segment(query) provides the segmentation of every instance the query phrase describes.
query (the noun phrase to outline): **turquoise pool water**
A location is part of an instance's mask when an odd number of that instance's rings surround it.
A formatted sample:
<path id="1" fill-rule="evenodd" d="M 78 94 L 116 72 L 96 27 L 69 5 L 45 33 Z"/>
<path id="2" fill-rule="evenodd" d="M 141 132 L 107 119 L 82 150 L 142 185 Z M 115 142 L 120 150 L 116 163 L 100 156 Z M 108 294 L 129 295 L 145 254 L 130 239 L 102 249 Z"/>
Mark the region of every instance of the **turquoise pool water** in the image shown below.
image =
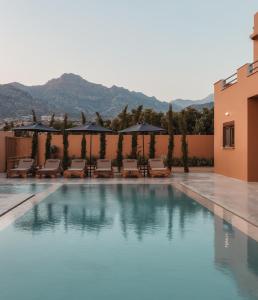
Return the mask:
<path id="1" fill-rule="evenodd" d="M 60 300 L 97 300 L 104 299 L 109 300 L 196 299 L 203 300 L 258 299 L 258 244 L 234 228 L 182 193 L 166 185 L 68 185 L 60 188 L 10 226 L 0 232 L 0 298 L 4 300 Z"/>

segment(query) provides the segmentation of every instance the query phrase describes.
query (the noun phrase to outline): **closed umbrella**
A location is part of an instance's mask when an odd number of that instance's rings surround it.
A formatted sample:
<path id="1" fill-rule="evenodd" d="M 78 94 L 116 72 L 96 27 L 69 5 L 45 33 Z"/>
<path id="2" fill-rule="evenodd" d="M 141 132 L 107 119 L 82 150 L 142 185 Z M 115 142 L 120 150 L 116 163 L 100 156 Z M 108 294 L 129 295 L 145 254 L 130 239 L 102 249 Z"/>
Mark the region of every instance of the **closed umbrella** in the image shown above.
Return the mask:
<path id="1" fill-rule="evenodd" d="M 119 131 L 119 133 L 126 134 L 128 134 L 137 133 L 142 135 L 142 141 L 143 157 L 145 156 L 144 141 L 144 136 L 145 134 L 154 133 L 165 133 L 166 131 L 165 129 L 143 122 L 144 123 L 139 123 L 123 130 Z M 144 177 L 145 175 L 145 169 L 144 171 Z"/>
<path id="2" fill-rule="evenodd" d="M 112 133 L 113 131 L 109 129 L 103 127 L 93 122 L 89 123 L 87 123 L 81 126 L 66 129 L 67 132 L 78 133 L 86 133 L 90 134 L 90 164 L 91 166 L 92 152 L 92 135 L 98 133 Z"/>

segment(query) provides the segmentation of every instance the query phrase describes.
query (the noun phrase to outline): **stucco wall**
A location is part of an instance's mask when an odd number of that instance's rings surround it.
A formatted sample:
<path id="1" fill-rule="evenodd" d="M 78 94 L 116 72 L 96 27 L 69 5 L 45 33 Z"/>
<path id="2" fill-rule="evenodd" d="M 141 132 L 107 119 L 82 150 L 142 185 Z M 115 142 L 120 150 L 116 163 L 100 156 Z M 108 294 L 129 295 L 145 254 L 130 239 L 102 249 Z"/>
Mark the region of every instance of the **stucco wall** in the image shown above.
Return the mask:
<path id="1" fill-rule="evenodd" d="M 189 152 L 190 157 L 196 156 L 202 158 L 214 158 L 214 139 L 212 135 L 192 135 L 188 136 Z M 106 135 L 106 157 L 110 159 L 116 159 L 118 137 L 117 135 Z M 80 157 L 81 147 L 81 135 L 69 135 L 69 157 Z M 164 135 L 156 135 L 156 157 L 165 157 L 167 153 L 168 136 Z M 24 156 L 26 150 L 29 157 L 31 150 L 31 139 L 26 138 L 22 141 L 17 139 L 18 144 L 17 149 L 17 155 Z M 39 134 L 39 165 L 44 163 L 46 134 Z M 53 135 L 51 144 L 58 147 L 58 155 L 61 159 L 63 151 L 62 135 Z M 125 156 L 131 154 L 131 135 L 124 136 L 123 149 L 123 155 Z M 175 136 L 175 142 L 174 157 L 181 157 L 181 136 Z M 99 136 L 94 134 L 92 142 L 93 146 L 92 149 L 92 153 L 94 156 L 98 156 L 99 150 Z M 148 155 L 149 151 L 149 136 L 145 135 L 145 154 Z M 138 151 L 142 151 L 142 136 L 138 136 Z M 87 149 L 87 155 L 89 154 L 90 136 L 86 135 Z M 23 146 L 18 146 L 21 142 Z"/>
<path id="2" fill-rule="evenodd" d="M 0 172 L 4 172 L 5 171 L 6 163 L 6 153 L 5 142 L 5 138 L 9 136 L 13 136 L 13 134 L 12 132 L 0 131 Z"/>
<path id="3" fill-rule="evenodd" d="M 247 181 L 258 181 L 258 144 L 257 140 L 258 122 L 258 75 L 257 62 L 253 65 L 246 64 L 237 70 L 237 81 L 233 83 L 232 82 L 225 86 L 223 80 L 218 81 L 214 86 L 215 99 L 214 110 L 215 116 L 214 123 L 215 131 L 214 140 L 215 172 L 232 177 Z M 235 126 L 235 145 L 233 149 L 227 149 L 223 148 L 223 124 L 234 120 Z M 254 19 L 254 30 L 252 36 L 253 43 L 254 61 L 258 60 L 258 13 L 256 13 Z M 253 71 L 250 73 L 251 68 Z"/>
<path id="4" fill-rule="evenodd" d="M 215 128 L 214 143 L 215 172 L 231 177 L 237 178 L 243 180 L 251 180 L 250 175 L 251 170 L 248 166 L 248 148 L 252 147 L 256 147 L 254 140 L 256 136 L 248 134 L 250 130 L 257 133 L 257 128 L 254 122 L 248 122 L 248 115 L 251 117 L 250 110 L 248 114 L 248 110 L 250 98 L 258 94 L 258 72 L 248 76 L 248 63 L 237 70 L 238 82 L 225 89 L 222 89 L 222 81 L 217 82 L 215 85 L 215 106 L 214 111 L 215 115 L 214 126 Z M 235 145 L 234 149 L 223 149 L 223 123 L 229 122 L 234 120 L 235 124 Z M 258 181 L 258 173 L 256 170 L 256 179 L 252 174 L 252 180 Z M 253 150 L 257 153 L 258 149 L 256 148 Z"/>

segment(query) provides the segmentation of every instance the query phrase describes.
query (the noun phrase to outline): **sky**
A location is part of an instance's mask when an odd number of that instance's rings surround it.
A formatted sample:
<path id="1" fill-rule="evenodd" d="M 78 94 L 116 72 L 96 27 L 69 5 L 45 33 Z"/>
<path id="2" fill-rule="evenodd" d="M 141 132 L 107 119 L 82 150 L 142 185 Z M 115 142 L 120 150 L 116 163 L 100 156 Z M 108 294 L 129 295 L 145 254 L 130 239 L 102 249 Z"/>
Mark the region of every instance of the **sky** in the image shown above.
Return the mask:
<path id="1" fill-rule="evenodd" d="M 252 32 L 254 14 L 258 9 L 258 0 L 148 0 L 75 0 L 0 0 L 0 83 L 19 82 L 29 85 L 43 84 L 50 79 L 59 77 L 62 73 L 75 73 L 92 82 L 99 83 L 109 87 L 113 85 L 122 86 L 131 90 L 142 92 L 149 96 L 154 96 L 163 101 L 169 101 L 177 98 L 200 99 L 213 92 L 213 83 L 234 73 L 239 66 L 252 61 L 252 44 L 249 36 Z"/>

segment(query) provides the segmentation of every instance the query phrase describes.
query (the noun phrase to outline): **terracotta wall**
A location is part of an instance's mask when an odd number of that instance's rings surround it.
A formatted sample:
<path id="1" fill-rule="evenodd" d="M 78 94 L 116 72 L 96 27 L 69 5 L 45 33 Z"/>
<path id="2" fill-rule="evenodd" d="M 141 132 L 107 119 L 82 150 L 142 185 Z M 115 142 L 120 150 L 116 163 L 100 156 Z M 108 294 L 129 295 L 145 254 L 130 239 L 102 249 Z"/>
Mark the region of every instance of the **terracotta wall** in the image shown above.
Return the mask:
<path id="1" fill-rule="evenodd" d="M 225 87 L 223 79 L 219 81 L 214 85 L 215 101 L 215 117 L 214 121 L 215 133 L 214 138 L 215 172 L 232 177 L 247 181 L 258 181 L 258 144 L 257 140 L 258 124 L 257 118 L 258 108 L 258 69 L 250 73 L 250 64 L 246 64 L 237 70 L 237 81 Z M 231 122 L 233 120 L 235 124 L 235 144 L 234 148 L 228 149 L 223 148 L 223 123 Z M 253 40 L 254 46 L 254 58 L 258 60 L 258 12 L 255 16 Z"/>
<path id="2" fill-rule="evenodd" d="M 31 141 L 32 141 L 31 137 L 18 137 L 16 140 L 16 155 L 19 157 L 23 157 L 30 156 L 31 154 Z"/>
<path id="3" fill-rule="evenodd" d="M 189 156 L 194 156 L 202 158 L 213 158 L 214 154 L 214 139 L 212 135 L 192 135 L 188 136 L 189 152 Z M 69 157 L 80 157 L 82 135 L 69 135 Z M 110 159 L 116 159 L 118 137 L 117 135 L 106 135 L 106 157 Z M 156 157 L 165 157 L 167 153 L 168 136 L 164 135 L 156 135 Z M 23 141 L 19 139 L 17 142 L 17 149 L 19 149 L 17 155 L 24 155 L 26 150 L 29 157 L 31 150 L 31 138 L 27 138 Z M 46 134 L 39 134 L 39 163 L 41 166 L 44 162 Z M 61 135 L 53 135 L 51 144 L 58 147 L 58 157 L 62 157 L 63 150 L 62 137 Z M 125 157 L 131 153 L 131 135 L 124 136 L 123 149 L 123 154 Z M 99 150 L 99 136 L 94 134 L 92 142 L 93 146 L 92 149 L 92 153 L 94 156 L 98 156 Z M 174 153 L 175 157 L 181 157 L 181 136 L 175 136 L 175 148 Z M 149 136 L 145 136 L 145 154 L 148 155 L 149 151 Z M 142 152 L 142 136 L 138 136 L 138 151 Z M 86 136 L 87 148 L 87 157 L 89 153 L 90 136 Z"/>
<path id="4" fill-rule="evenodd" d="M 258 173 L 256 169 L 256 178 L 252 177 L 249 178 L 250 167 L 248 169 L 248 147 L 255 147 L 252 151 L 258 152 L 258 148 L 255 145 L 254 141 L 249 143 L 249 139 L 256 139 L 257 127 L 255 122 L 248 122 L 248 115 L 252 117 L 251 111 L 248 112 L 249 101 L 256 95 L 258 95 L 258 72 L 248 76 L 248 70 L 249 64 L 242 66 L 237 72 L 238 76 L 238 82 L 223 90 L 221 81 L 215 84 L 215 117 L 214 124 L 215 128 L 214 143 L 215 172 L 231 177 L 237 178 L 243 180 L 250 180 L 258 181 Z M 223 124 L 231 121 L 235 121 L 235 145 L 234 149 L 223 149 Z M 255 109 L 255 104 L 253 104 L 249 109 Z M 251 101 L 258 101 L 254 99 Z M 252 135 L 248 134 L 252 132 Z"/>
<path id="5" fill-rule="evenodd" d="M 258 97 L 254 97 L 253 99 L 249 99 L 248 102 L 248 146 L 247 144 L 248 152 L 248 181 L 257 181 L 258 179 L 258 140 L 257 136 L 258 132 L 257 133 L 258 127 Z"/>
<path id="6" fill-rule="evenodd" d="M 6 137 L 10 137 L 14 135 L 13 134 L 12 132 L 0 131 L 0 172 L 4 172 L 5 171 L 6 163 L 6 154 L 5 141 Z"/>
<path id="7" fill-rule="evenodd" d="M 254 51 L 253 57 L 253 61 L 257 61 L 258 59 L 258 11 L 255 15 L 254 20 L 254 31 L 252 37 L 254 42 L 253 53 Z"/>

